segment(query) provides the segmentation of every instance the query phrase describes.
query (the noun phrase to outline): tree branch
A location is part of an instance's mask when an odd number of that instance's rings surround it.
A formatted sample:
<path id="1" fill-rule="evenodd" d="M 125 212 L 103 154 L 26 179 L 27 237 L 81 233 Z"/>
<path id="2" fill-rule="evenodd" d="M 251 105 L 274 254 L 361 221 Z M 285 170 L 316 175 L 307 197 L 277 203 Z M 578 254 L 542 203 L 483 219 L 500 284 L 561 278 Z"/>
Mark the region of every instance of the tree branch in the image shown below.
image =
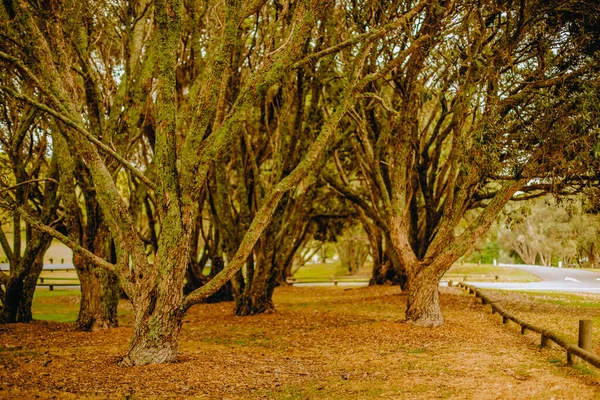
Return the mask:
<path id="1" fill-rule="evenodd" d="M 36 229 L 57 239 L 73 250 L 73 252 L 80 254 L 95 265 L 102 268 L 110 271 L 114 271 L 115 267 L 113 264 L 97 256 L 74 241 L 49 226 L 44 224 L 34 217 L 21 207 L 18 207 L 13 211 L 24 219 L 28 223 Z"/>
<path id="2" fill-rule="evenodd" d="M 153 182 L 129 162 L 116 152 L 95 137 L 83 127 L 66 116 L 39 102 L 25 95 L 21 94 L 6 86 L 0 86 L 0 90 L 17 99 L 24 101 L 54 117 L 81 134 L 88 140 L 110 155 L 122 164 L 126 168 L 128 169 L 144 183 L 154 190 L 156 190 L 157 185 Z"/>

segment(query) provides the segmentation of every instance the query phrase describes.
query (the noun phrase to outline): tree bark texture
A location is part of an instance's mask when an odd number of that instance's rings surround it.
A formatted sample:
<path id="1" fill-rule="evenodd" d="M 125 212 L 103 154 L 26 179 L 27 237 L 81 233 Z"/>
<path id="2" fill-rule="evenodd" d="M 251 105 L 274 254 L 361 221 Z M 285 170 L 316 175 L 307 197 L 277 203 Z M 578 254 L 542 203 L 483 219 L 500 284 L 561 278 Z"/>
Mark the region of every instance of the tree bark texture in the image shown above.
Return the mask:
<path id="1" fill-rule="evenodd" d="M 120 296 L 120 289 L 116 275 L 112 272 L 98 267 L 94 265 L 80 255 L 74 254 L 74 262 L 81 285 L 81 293 L 80 308 L 77 323 L 78 329 L 94 331 L 118 326 L 117 309 Z M 97 256 L 111 260 L 111 237 L 105 224 L 100 224 L 93 241 L 94 245 L 93 250 Z"/>
<path id="2" fill-rule="evenodd" d="M 183 313 L 180 307 L 181 298 L 172 292 L 182 291 L 177 282 L 164 280 L 158 285 L 152 285 L 153 289 L 140 292 L 134 302 L 134 326 L 127 353 L 119 363 L 124 366 L 142 365 L 171 362 L 175 361 L 178 353 L 178 338 L 183 320 Z"/>
<path id="3" fill-rule="evenodd" d="M 432 269 L 425 268 L 412 277 L 409 273 L 407 282 L 408 290 L 408 297 L 406 313 L 406 320 L 419 326 L 428 327 L 436 327 L 444 323 L 444 319 L 441 312 L 439 300 L 439 275 Z"/>

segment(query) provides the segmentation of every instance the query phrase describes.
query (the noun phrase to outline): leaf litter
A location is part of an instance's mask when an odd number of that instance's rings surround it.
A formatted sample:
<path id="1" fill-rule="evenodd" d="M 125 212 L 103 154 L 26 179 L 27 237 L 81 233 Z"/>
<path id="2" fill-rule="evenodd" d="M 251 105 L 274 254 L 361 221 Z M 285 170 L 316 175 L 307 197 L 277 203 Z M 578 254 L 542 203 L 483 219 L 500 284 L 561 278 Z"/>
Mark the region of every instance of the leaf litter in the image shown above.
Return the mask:
<path id="1" fill-rule="evenodd" d="M 130 318 L 123 318 L 122 327 L 99 332 L 77 332 L 72 323 L 38 322 L 0 326 L 0 398 L 173 398 L 240 399 L 267 398 L 312 399 L 316 398 L 337 399 L 398 398 L 415 399 L 449 398 L 466 399 L 583 399 L 600 397 L 600 389 L 596 377 L 566 366 L 565 356 L 555 349 L 539 349 L 539 338 L 502 325 L 497 317 L 455 288 L 441 288 L 441 302 L 446 324 L 433 330 L 404 323 L 406 297 L 397 287 L 340 288 L 284 288 L 277 289 L 275 296 L 277 312 L 249 317 L 235 317 L 232 303 L 206 304 L 193 307 L 186 317 L 180 338 L 180 356 L 176 363 L 128 368 L 118 367 L 116 363 L 126 350 L 131 328 Z"/>

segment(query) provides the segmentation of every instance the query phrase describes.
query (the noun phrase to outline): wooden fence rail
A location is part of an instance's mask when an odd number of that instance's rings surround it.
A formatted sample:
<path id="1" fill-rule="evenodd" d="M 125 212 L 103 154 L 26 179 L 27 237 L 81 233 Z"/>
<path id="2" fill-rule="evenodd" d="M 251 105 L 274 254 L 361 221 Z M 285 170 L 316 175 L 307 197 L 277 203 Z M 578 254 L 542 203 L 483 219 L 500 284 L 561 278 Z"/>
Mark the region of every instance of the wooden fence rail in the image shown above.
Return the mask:
<path id="1" fill-rule="evenodd" d="M 468 290 L 470 294 L 474 294 L 476 298 L 481 298 L 483 304 L 491 305 L 492 313 L 497 313 L 503 317 L 503 323 L 506 323 L 510 320 L 521 326 L 521 333 L 523 334 L 528 330 L 541 334 L 541 347 L 547 346 L 549 339 L 567 351 L 567 357 L 569 361 L 572 355 L 576 356 L 586 361 L 595 367 L 600 368 L 600 358 L 593 353 L 565 340 L 552 331 L 547 329 L 541 328 L 525 321 L 506 310 L 501 306 L 494 302 L 479 289 L 471 285 L 460 282 L 458 285 Z"/>

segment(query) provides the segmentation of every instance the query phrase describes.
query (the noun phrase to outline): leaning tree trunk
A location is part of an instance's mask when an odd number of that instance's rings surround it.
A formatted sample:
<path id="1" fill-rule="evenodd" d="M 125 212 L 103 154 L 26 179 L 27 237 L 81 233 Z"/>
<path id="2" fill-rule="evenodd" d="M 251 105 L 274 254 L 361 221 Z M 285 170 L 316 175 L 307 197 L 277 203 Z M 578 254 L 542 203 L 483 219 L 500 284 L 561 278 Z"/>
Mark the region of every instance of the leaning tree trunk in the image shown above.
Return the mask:
<path id="1" fill-rule="evenodd" d="M 43 234 L 33 245 L 30 243 L 30 252 L 25 254 L 17 267 L 17 271 L 11 274 L 6 282 L 4 302 L 0 319 L 3 323 L 28 323 L 32 321 L 32 304 L 38 278 L 43 268 L 43 258 L 51 242 L 51 237 Z M 37 253 L 34 256 L 31 252 Z"/>
<path id="2" fill-rule="evenodd" d="M 427 327 L 435 327 L 443 324 L 444 320 L 441 311 L 439 301 L 439 276 L 435 271 L 426 267 L 414 274 L 408 274 L 407 289 L 408 287 L 408 300 L 406 314 L 406 320 L 420 326 Z"/>

